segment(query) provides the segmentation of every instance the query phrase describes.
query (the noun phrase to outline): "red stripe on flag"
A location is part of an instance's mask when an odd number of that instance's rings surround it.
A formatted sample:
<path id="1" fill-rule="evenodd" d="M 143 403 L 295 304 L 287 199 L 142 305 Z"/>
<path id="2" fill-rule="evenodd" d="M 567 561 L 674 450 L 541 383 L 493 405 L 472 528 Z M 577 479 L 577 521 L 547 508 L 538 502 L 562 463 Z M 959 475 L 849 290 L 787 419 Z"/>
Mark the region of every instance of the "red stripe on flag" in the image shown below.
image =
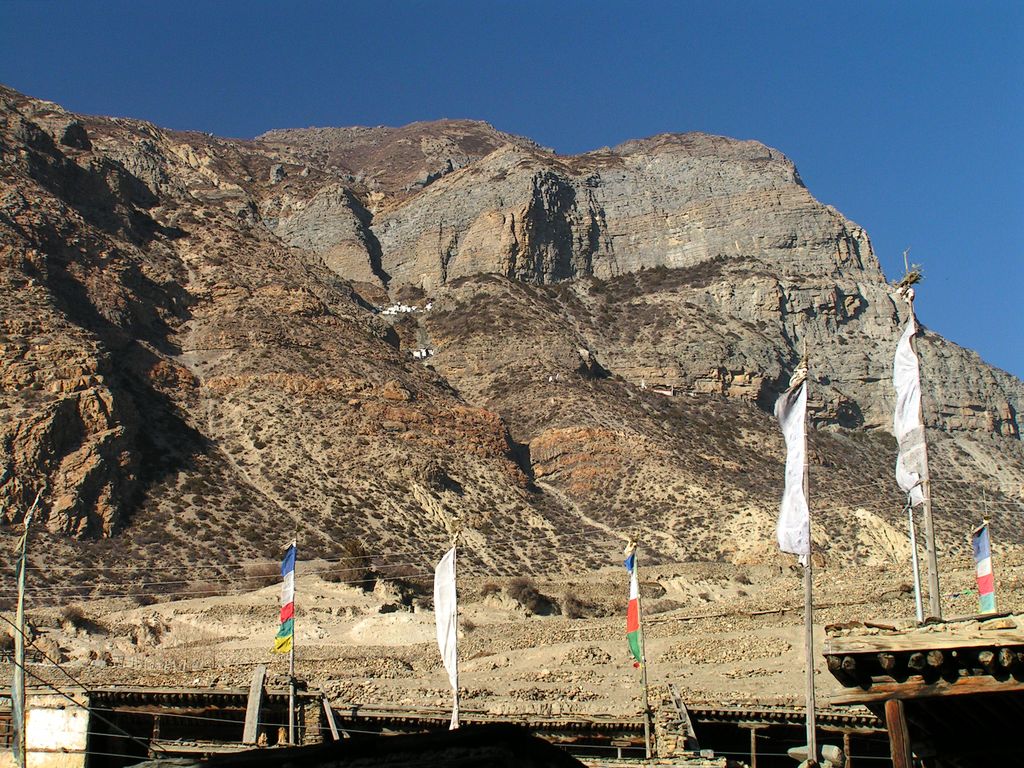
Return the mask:
<path id="1" fill-rule="evenodd" d="M 994 578 L 992 572 L 984 576 L 979 576 L 977 580 L 979 592 L 981 594 L 988 594 L 994 592 Z"/>
<path id="2" fill-rule="evenodd" d="M 627 613 L 627 634 L 638 630 L 640 625 L 639 614 L 639 600 L 632 600 L 628 602 Z"/>
<path id="3" fill-rule="evenodd" d="M 294 601 L 284 606 L 280 609 L 280 620 L 282 623 L 294 616 Z"/>

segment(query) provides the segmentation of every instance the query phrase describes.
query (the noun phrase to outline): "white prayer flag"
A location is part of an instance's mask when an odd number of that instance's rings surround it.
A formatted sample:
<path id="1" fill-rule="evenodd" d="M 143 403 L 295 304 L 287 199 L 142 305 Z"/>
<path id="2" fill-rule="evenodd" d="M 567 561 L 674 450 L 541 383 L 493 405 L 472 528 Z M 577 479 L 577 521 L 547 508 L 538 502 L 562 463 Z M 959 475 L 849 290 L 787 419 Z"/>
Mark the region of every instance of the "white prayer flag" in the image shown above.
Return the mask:
<path id="1" fill-rule="evenodd" d="M 790 388 L 780 395 L 775 405 L 775 414 L 780 423 L 787 449 L 785 472 L 785 488 L 781 503 L 777 529 L 777 538 L 781 551 L 799 555 L 801 563 L 805 565 L 810 554 L 810 530 L 808 502 L 804 490 L 804 471 L 806 451 L 805 436 L 805 423 L 807 388 L 804 371 L 799 371 L 794 375 Z"/>
<path id="2" fill-rule="evenodd" d="M 900 487 L 909 494 L 912 506 L 917 506 L 924 501 L 923 484 L 928 478 L 924 428 L 921 419 L 921 398 L 919 364 L 911 342 L 917 331 L 915 318 L 912 312 L 896 348 L 893 371 L 893 382 L 896 392 L 896 403 L 894 415 L 894 433 L 898 442 L 899 450 L 896 466 L 896 478 Z"/>
<path id="3" fill-rule="evenodd" d="M 450 726 L 451 730 L 458 729 L 459 723 L 457 630 L 456 549 L 452 547 L 442 558 L 435 569 L 434 590 L 434 606 L 438 644 L 444 666 L 448 673 L 454 697 L 453 710 Z"/>

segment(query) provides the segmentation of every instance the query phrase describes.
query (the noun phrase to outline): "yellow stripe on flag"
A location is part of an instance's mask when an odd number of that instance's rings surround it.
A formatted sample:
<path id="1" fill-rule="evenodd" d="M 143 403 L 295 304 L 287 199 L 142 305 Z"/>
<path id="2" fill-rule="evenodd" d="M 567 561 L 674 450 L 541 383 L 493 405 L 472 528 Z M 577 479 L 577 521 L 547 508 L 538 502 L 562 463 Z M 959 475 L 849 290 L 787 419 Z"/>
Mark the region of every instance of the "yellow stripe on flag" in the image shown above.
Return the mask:
<path id="1" fill-rule="evenodd" d="M 289 636 L 275 638 L 273 652 L 278 653 L 288 653 L 291 651 L 293 640 L 293 635 L 287 635 Z"/>

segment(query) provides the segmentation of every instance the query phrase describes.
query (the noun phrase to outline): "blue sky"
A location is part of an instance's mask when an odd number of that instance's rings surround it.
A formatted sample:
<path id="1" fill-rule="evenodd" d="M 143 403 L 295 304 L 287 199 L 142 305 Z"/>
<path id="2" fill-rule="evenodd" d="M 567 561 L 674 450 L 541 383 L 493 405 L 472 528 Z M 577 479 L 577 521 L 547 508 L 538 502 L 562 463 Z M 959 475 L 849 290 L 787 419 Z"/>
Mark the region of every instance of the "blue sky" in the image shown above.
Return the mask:
<path id="1" fill-rule="evenodd" d="M 0 81 L 33 96 L 50 99 L 74 111 L 144 118 L 165 126 L 247 138 L 273 127 L 403 123 L 445 117 L 483 118 L 503 130 L 524 134 L 565 154 L 666 131 L 697 130 L 762 141 L 790 155 L 813 194 L 867 228 L 889 279 L 901 274 L 903 248 L 926 270 L 917 305 L 922 322 L 1006 370 L 1024 377 L 1024 324 L 1019 303 L 1024 286 L 1020 233 L 1024 213 L 1024 2 L 677 2 L 525 1 L 341 2 L 75 2 L 0 0 Z"/>

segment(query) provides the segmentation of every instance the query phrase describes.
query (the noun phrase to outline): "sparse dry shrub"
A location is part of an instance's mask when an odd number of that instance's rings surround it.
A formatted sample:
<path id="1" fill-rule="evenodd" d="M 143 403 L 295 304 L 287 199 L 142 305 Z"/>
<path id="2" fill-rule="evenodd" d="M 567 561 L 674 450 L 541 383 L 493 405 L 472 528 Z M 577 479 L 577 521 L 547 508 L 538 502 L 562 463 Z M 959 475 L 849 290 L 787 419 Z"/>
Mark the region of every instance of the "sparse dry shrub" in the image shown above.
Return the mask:
<path id="1" fill-rule="evenodd" d="M 588 613 L 587 609 L 591 606 L 578 598 L 574 593 L 567 591 L 563 596 L 561 603 L 562 614 L 571 619 L 575 619 L 584 618 Z"/>
<path id="2" fill-rule="evenodd" d="M 353 538 L 346 538 L 341 541 L 338 548 L 341 554 L 337 562 L 331 564 L 322 575 L 325 581 L 333 583 L 342 583 L 352 586 L 360 587 L 365 589 L 370 580 L 371 574 L 371 558 L 361 540 Z"/>
<path id="3" fill-rule="evenodd" d="M 486 582 L 481 588 L 480 592 L 482 598 L 499 593 L 501 590 L 500 586 L 496 583 L 492 582 Z"/>
<path id="4" fill-rule="evenodd" d="M 93 634 L 107 634 L 107 628 L 99 622 L 87 616 L 79 606 L 69 605 L 61 609 L 60 615 L 62 624 L 67 628 L 75 630 L 87 632 Z"/>
<path id="5" fill-rule="evenodd" d="M 753 583 L 748 573 L 742 572 L 735 577 L 735 581 L 740 584 L 745 585 L 749 585 Z"/>
<path id="6" fill-rule="evenodd" d="M 544 615 L 561 612 L 559 608 L 547 597 L 540 593 L 532 581 L 526 577 L 514 577 L 506 588 L 506 594 L 518 602 L 531 613 Z"/>

